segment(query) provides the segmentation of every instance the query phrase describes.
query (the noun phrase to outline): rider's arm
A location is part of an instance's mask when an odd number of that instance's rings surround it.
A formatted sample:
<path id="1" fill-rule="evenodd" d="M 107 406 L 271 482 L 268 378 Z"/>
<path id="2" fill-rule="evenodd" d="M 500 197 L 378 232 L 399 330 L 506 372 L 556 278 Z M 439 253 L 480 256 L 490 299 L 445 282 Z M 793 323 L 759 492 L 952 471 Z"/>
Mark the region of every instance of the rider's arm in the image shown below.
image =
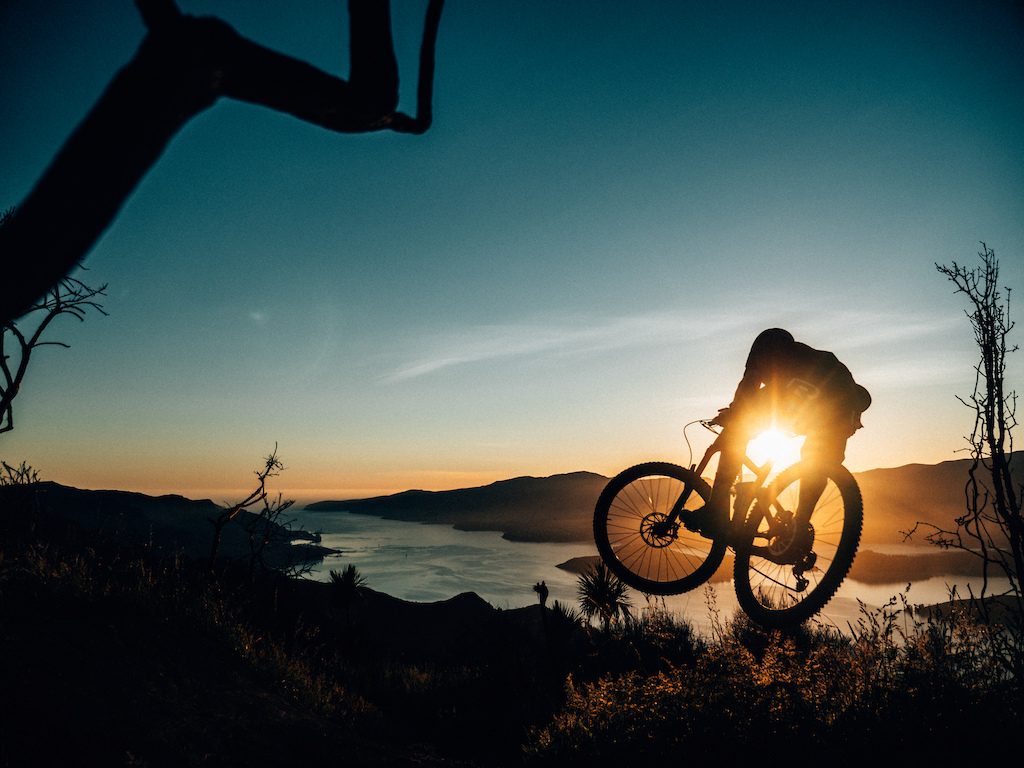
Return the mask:
<path id="1" fill-rule="evenodd" d="M 730 420 L 735 410 L 741 410 L 747 401 L 761 386 L 762 382 L 759 375 L 751 374 L 749 368 L 738 386 L 731 403 L 728 408 L 719 409 L 719 413 L 710 423 L 725 426 Z"/>
<path id="2" fill-rule="evenodd" d="M 764 378 L 759 369 L 748 362 L 748 364 L 743 377 L 738 385 L 731 403 L 729 409 L 740 407 L 756 392 L 759 390 L 764 382 Z"/>

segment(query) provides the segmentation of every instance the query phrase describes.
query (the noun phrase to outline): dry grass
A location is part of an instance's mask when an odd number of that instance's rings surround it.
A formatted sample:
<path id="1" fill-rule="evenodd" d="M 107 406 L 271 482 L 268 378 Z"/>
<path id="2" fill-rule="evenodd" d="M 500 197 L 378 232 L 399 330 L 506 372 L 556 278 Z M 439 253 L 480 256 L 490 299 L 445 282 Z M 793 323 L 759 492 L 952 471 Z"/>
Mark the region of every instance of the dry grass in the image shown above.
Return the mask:
<path id="1" fill-rule="evenodd" d="M 548 611 L 542 623 L 539 608 L 499 612 L 471 600 L 454 600 L 439 613 L 371 594 L 349 617 L 331 607 L 326 584 L 228 574 L 216 582 L 191 561 L 130 556 L 97 540 L 54 543 L 8 536 L 0 545 L 0 765 L 204 765 L 289 766 L 309 762 L 356 765 L 513 765 L 521 763 L 627 766 L 696 757 L 759 759 L 770 763 L 825 755 L 837 766 L 884 754 L 959 760 L 980 746 L 1008 748 L 1021 726 L 1021 682 L 1006 670 L 990 630 L 957 613 L 916 620 L 897 603 L 864 615 L 849 635 L 807 625 L 790 634 L 766 632 L 739 617 L 720 625 L 715 638 L 701 638 L 690 626 L 652 609 L 617 632 L 586 631 L 563 605 Z"/>

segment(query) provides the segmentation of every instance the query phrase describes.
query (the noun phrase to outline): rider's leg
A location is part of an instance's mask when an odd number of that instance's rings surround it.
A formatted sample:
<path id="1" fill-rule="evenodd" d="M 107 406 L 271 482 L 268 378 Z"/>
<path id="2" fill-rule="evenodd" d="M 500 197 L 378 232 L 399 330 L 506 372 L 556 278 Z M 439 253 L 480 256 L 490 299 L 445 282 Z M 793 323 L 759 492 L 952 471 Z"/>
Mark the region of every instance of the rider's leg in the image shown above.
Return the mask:
<path id="1" fill-rule="evenodd" d="M 723 511 L 727 516 L 732 488 L 742 468 L 742 462 L 749 436 L 736 427 L 726 427 L 719 438 L 722 443 L 722 448 L 708 506 L 716 511 Z"/>
<path id="2" fill-rule="evenodd" d="M 801 451 L 801 460 L 808 468 L 801 477 L 798 504 L 798 517 L 807 521 L 827 485 L 827 467 L 841 465 L 845 458 L 846 444 L 849 436 L 840 432 L 831 430 L 809 434 Z"/>
<path id="3" fill-rule="evenodd" d="M 690 530 L 699 531 L 705 536 L 714 537 L 725 527 L 729 520 L 729 505 L 732 487 L 739 474 L 749 435 L 737 426 L 726 426 L 719 438 L 722 448 L 710 497 L 704 506 L 686 515 L 683 522 Z"/>
<path id="4" fill-rule="evenodd" d="M 763 389 L 757 393 L 750 395 L 742 406 L 734 406 L 718 439 L 721 449 L 716 474 L 708 507 L 724 511 L 723 517 L 727 519 L 732 488 L 741 473 L 748 443 L 754 435 L 774 424 L 774 415 L 768 391 Z"/>

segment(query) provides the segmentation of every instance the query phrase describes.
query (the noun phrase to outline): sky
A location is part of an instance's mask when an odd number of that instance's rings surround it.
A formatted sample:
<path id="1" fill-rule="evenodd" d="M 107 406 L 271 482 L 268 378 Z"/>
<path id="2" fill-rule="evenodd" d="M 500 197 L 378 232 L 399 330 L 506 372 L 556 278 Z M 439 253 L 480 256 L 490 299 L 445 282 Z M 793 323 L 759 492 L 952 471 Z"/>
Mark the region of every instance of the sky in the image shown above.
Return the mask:
<path id="1" fill-rule="evenodd" d="M 1024 286 L 1024 15 L 1018 1 L 699 2 L 672 0 L 645 3 L 447 0 L 438 39 L 433 126 L 426 135 L 338 135 L 264 108 L 224 100 L 183 127 L 87 258 L 82 280 L 109 285 L 102 315 L 60 320 L 49 337 L 72 345 L 39 349 L 15 404 L 15 430 L 0 436 L 0 459 L 31 464 L 46 479 L 72 485 L 235 501 L 275 443 L 286 470 L 271 487 L 301 502 L 480 485 L 511 477 L 585 470 L 609 476 L 642 460 L 691 461 L 683 427 L 729 404 L 753 336 L 766 327 L 786 327 L 801 341 L 836 353 L 875 400 L 847 449 L 852 471 L 958 459 L 974 415 L 956 399 L 973 391 L 976 354 L 962 296 L 935 270 L 935 262 L 976 265 L 982 241 L 997 252 L 1004 286 Z M 145 33 L 131 0 L 3 0 L 0 4 L 0 209 L 18 204 Z M 345 78 L 349 67 L 345 3 L 310 0 L 180 0 L 185 13 L 218 16 L 255 41 Z M 391 16 L 403 85 L 400 109 L 413 113 L 425 0 L 395 0 Z M 711 435 L 692 426 L 686 431 L 698 459 Z M 1022 382 L 1020 354 L 1010 357 L 1007 387 Z"/>

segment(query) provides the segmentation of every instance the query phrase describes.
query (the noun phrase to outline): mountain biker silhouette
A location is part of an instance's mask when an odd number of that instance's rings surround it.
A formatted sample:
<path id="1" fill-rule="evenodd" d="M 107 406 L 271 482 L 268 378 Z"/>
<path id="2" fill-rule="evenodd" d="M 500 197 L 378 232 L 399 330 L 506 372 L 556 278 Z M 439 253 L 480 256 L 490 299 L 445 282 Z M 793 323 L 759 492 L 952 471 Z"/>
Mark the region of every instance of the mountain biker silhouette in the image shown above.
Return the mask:
<path id="1" fill-rule="evenodd" d="M 760 333 L 753 343 L 746 362 L 745 371 L 730 406 L 721 410 L 712 422 L 723 427 L 720 437 L 723 446 L 710 498 L 705 506 L 689 514 L 684 520 L 685 527 L 712 538 L 728 524 L 730 492 L 740 472 L 747 444 L 757 434 L 770 429 L 779 429 L 807 436 L 800 457 L 813 466 L 823 468 L 840 464 L 844 461 L 847 441 L 862 425 L 859 417 L 872 403 L 867 390 L 855 382 L 849 370 L 832 353 L 815 349 L 794 339 L 790 332 L 772 327 Z M 803 477 L 800 488 L 797 515 L 806 519 L 824 490 L 827 476 L 823 473 Z"/>

